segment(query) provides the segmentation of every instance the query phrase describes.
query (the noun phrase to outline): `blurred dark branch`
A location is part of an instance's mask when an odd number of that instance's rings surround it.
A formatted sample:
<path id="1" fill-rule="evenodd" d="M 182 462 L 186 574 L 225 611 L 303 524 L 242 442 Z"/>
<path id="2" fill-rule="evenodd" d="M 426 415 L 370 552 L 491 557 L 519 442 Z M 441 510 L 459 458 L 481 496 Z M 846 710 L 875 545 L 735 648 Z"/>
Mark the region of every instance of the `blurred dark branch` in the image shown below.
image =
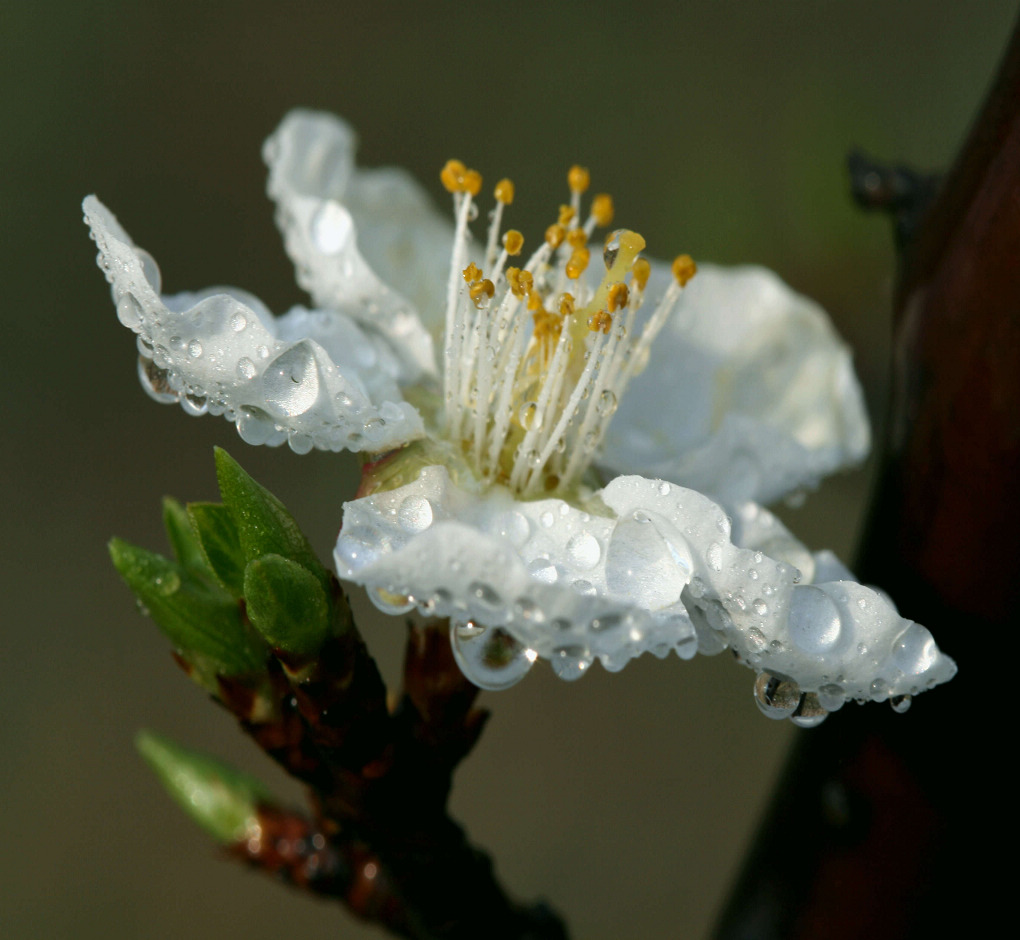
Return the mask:
<path id="1" fill-rule="evenodd" d="M 904 615 L 926 624 L 961 667 L 952 684 L 923 697 L 906 717 L 845 708 L 815 731 L 802 732 L 753 850 L 714 936 L 727 940 L 868 937 L 872 940 L 975 933 L 1008 903 L 981 857 L 1003 823 L 1003 803 L 992 796 L 998 761 L 994 741 L 963 727 L 1005 713 L 1003 700 L 1010 681 L 996 661 L 1020 622 L 1015 594 L 1020 580 L 1020 554 L 1013 540 L 1020 524 L 1020 127 L 1020 31 L 1015 31 L 997 78 L 962 149 L 928 209 L 917 215 L 925 178 L 854 160 L 854 195 L 893 212 L 900 244 L 900 267 L 894 306 L 893 397 L 882 468 L 858 567 L 859 576 L 890 591 Z"/>
<path id="2" fill-rule="evenodd" d="M 342 901 L 354 915 L 385 927 L 393 934 L 418 940 L 492 938 L 496 940 L 566 940 L 565 926 L 545 905 L 524 906 L 511 901 L 497 881 L 489 857 L 469 843 L 463 830 L 448 817 L 447 805 L 453 771 L 476 743 L 488 714 L 473 707 L 479 690 L 464 678 L 453 658 L 446 627 L 409 625 L 402 693 L 390 709 L 379 672 L 354 627 L 305 661 L 276 650 L 279 667 L 271 673 L 279 695 L 268 717 L 252 712 L 254 700 L 237 680 L 223 680 L 221 700 L 258 744 L 290 773 L 307 783 L 315 817 L 309 818 L 270 805 L 260 807 L 258 827 L 230 849 L 231 854 L 299 888 Z"/>

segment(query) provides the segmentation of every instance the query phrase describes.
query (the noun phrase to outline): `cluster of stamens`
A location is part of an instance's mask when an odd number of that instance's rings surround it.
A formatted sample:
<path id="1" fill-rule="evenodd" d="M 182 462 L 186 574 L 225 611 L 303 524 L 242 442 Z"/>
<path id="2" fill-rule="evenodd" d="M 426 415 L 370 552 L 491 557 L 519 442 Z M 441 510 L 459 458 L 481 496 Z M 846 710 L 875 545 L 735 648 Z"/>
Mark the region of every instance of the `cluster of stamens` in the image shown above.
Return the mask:
<path id="1" fill-rule="evenodd" d="M 613 221 L 613 200 L 606 194 L 595 195 L 582 225 L 581 198 L 591 185 L 588 170 L 576 165 L 568 173 L 571 202 L 560 207 L 556 222 L 547 228 L 543 242 L 522 267 L 507 263 L 521 254 L 525 238 L 513 228 L 501 234 L 503 210 L 514 201 L 514 184 L 505 178 L 496 185 L 482 265 L 469 260 L 470 223 L 477 214 L 474 200 L 481 190 L 482 176 L 453 159 L 441 171 L 441 181 L 454 197 L 456 230 L 447 295 L 444 384 L 446 436 L 460 444 L 483 478 L 505 484 L 526 498 L 574 487 L 590 464 L 627 383 L 645 366 L 651 345 L 697 267 L 687 254 L 676 258 L 669 288 L 636 337 L 631 337 L 651 271 L 649 262 L 638 255 L 646 245 L 640 234 L 625 230 L 609 232 L 602 252 L 606 272 L 593 290 L 583 278 L 591 260 L 590 239 L 596 227 L 607 228 Z"/>

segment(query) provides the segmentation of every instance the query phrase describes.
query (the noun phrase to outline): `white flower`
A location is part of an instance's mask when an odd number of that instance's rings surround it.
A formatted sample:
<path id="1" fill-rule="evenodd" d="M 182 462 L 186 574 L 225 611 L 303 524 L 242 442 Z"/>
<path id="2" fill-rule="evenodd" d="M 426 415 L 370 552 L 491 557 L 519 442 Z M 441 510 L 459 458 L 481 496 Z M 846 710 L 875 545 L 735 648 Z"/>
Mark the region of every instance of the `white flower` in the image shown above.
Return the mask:
<path id="1" fill-rule="evenodd" d="M 433 211 L 419 186 L 402 171 L 356 169 L 353 132 L 331 115 L 293 111 L 265 145 L 270 193 L 299 281 L 315 303 L 275 318 L 254 296 L 227 287 L 161 298 L 157 268 L 94 196 L 83 204 L 122 322 L 137 333 L 143 384 L 156 399 L 227 416 L 248 442 L 382 454 L 366 466 L 360 498 L 346 504 L 335 556 L 340 576 L 364 585 L 380 608 L 395 613 L 411 609 L 451 618 L 455 650 L 466 673 L 483 688 L 511 685 L 541 656 L 564 678 L 579 677 L 596 658 L 613 670 L 643 652 L 714 653 L 728 647 L 759 674 L 756 696 L 765 713 L 812 725 L 847 699 L 903 699 L 951 677 L 956 669 L 924 628 L 903 619 L 886 596 L 858 584 L 830 553 L 810 554 L 757 500 L 771 500 L 865 455 L 869 431 L 849 355 L 821 309 L 760 268 L 724 270 L 678 258 L 671 267 L 644 260 L 642 236 L 622 229 L 593 249 L 591 235 L 612 220 L 612 200 L 597 195 L 582 215 L 588 172 L 576 166 L 569 174 L 570 200 L 526 262 L 518 231 L 502 232 L 502 214 L 514 197 L 509 179 L 498 183 L 485 244 L 475 247 L 470 231 L 482 178 L 455 160 L 443 168 L 442 181 L 454 195 L 454 227 Z M 595 460 L 624 474 L 600 489 L 590 465 Z M 441 336 L 442 368 L 436 369 L 431 335 Z"/>

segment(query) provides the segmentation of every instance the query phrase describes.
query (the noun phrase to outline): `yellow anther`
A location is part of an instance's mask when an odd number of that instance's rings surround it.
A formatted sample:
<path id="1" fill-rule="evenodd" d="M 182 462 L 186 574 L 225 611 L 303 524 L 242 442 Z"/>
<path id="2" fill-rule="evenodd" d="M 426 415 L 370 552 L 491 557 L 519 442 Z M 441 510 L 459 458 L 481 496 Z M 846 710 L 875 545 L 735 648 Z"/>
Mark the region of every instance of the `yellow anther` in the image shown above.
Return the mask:
<path id="1" fill-rule="evenodd" d="M 496 185 L 494 193 L 495 198 L 501 203 L 505 205 L 510 205 L 514 201 L 515 189 L 513 182 L 508 178 L 502 178 Z"/>
<path id="2" fill-rule="evenodd" d="M 536 340 L 557 340 L 562 330 L 563 318 L 541 307 L 533 313 L 534 327 L 534 336 Z"/>
<path id="3" fill-rule="evenodd" d="M 461 160 L 451 159 L 444 166 L 441 171 L 440 176 L 441 181 L 444 186 L 449 192 L 455 193 L 463 190 L 462 182 L 466 169 L 465 165 Z"/>
<path id="4" fill-rule="evenodd" d="M 509 267 L 506 271 L 506 277 L 512 293 L 516 298 L 521 299 L 532 290 L 533 282 L 533 278 L 531 272 L 515 267 Z"/>
<path id="5" fill-rule="evenodd" d="M 487 279 L 483 279 L 472 284 L 469 289 L 469 294 L 476 307 L 480 307 L 484 302 L 492 297 L 494 293 L 494 286 L 491 280 Z"/>
<path id="6" fill-rule="evenodd" d="M 532 312 L 538 311 L 543 309 L 542 297 L 539 293 L 529 286 L 528 291 L 527 309 Z"/>
<path id="7" fill-rule="evenodd" d="M 576 215 L 575 211 L 570 205 L 561 205 L 559 211 L 558 224 L 565 227 L 569 225 Z"/>
<path id="8" fill-rule="evenodd" d="M 588 318 L 587 324 L 590 331 L 608 334 L 612 326 L 613 320 L 612 316 L 606 311 L 599 311 Z"/>
<path id="9" fill-rule="evenodd" d="M 598 226 L 603 227 L 607 227 L 612 223 L 614 216 L 614 206 L 612 198 L 609 194 L 599 194 L 594 197 L 591 208 L 591 214 Z"/>
<path id="10" fill-rule="evenodd" d="M 577 249 L 585 247 L 587 243 L 587 236 L 583 228 L 578 227 L 570 230 L 566 237 L 566 241 L 572 248 Z"/>
<path id="11" fill-rule="evenodd" d="M 631 269 L 633 285 L 639 290 L 643 290 L 647 284 L 650 274 L 650 264 L 645 258 L 637 258 L 634 262 Z"/>
<path id="12" fill-rule="evenodd" d="M 590 259 L 590 251 L 586 248 L 582 247 L 574 250 L 565 267 L 567 277 L 571 279 L 575 279 L 579 277 L 587 267 Z"/>
<path id="13" fill-rule="evenodd" d="M 685 254 L 677 257 L 672 264 L 672 274 L 680 286 L 683 287 L 694 277 L 697 271 L 697 266 L 689 255 Z"/>
<path id="14" fill-rule="evenodd" d="M 482 183 L 482 176 L 478 171 L 469 169 L 464 173 L 462 183 L 464 191 L 468 192 L 473 197 L 477 196 L 481 189 Z"/>
<path id="15" fill-rule="evenodd" d="M 561 245 L 566 235 L 566 230 L 562 224 L 553 224 L 547 228 L 545 235 L 545 239 L 551 248 L 556 249 Z"/>
<path id="16" fill-rule="evenodd" d="M 578 165 L 573 165 L 568 172 L 568 184 L 572 192 L 577 193 L 583 193 L 589 188 L 590 182 L 590 175 L 589 170 Z"/>
<path id="17" fill-rule="evenodd" d="M 609 312 L 613 312 L 628 305 L 629 298 L 629 290 L 626 284 L 621 282 L 617 282 L 610 287 L 608 295 L 608 308 Z"/>
<path id="18" fill-rule="evenodd" d="M 569 317 L 573 315 L 575 310 L 575 298 L 569 293 L 564 293 L 561 298 L 559 306 L 559 312 L 562 317 Z"/>
<path id="19" fill-rule="evenodd" d="M 462 275 L 465 281 L 470 284 L 479 280 L 482 278 L 482 272 L 475 263 L 472 262 L 463 270 Z"/>
<path id="20" fill-rule="evenodd" d="M 503 244 L 506 251 L 509 256 L 518 256 L 523 248 L 524 238 L 521 232 L 512 228 L 506 232 L 503 237 Z"/>

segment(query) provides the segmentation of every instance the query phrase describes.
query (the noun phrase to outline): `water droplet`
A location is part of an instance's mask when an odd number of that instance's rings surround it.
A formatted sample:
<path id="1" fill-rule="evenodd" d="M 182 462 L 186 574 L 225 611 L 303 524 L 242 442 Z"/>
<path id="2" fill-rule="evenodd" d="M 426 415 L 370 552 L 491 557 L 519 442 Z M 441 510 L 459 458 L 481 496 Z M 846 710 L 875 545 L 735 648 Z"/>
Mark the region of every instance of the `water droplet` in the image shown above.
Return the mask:
<path id="1" fill-rule="evenodd" d="M 595 596 L 597 592 L 596 588 L 589 580 L 579 579 L 572 582 L 571 587 L 577 593 L 586 596 Z"/>
<path id="2" fill-rule="evenodd" d="M 593 657 L 588 649 L 580 645 L 572 645 L 555 650 L 550 660 L 550 664 L 554 672 L 558 677 L 567 681 L 575 681 L 585 674 L 593 661 Z"/>
<path id="3" fill-rule="evenodd" d="M 833 683 L 829 683 L 819 687 L 817 695 L 820 706 L 828 712 L 833 712 L 842 707 L 846 700 L 846 696 L 842 687 Z"/>
<path id="4" fill-rule="evenodd" d="M 839 639 L 842 625 L 839 610 L 831 597 L 819 588 L 812 586 L 803 586 L 795 589 L 792 595 L 788 617 L 788 627 L 791 639 L 798 648 L 807 653 L 815 655 L 822 654 L 832 649 Z"/>
<path id="5" fill-rule="evenodd" d="M 690 576 L 690 555 L 686 545 L 679 538 L 667 540 L 655 525 L 642 522 L 633 516 L 619 520 L 614 528 L 607 547 L 605 572 L 607 588 L 612 596 L 629 600 L 647 609 L 658 610 L 669 606 L 678 600 Z"/>
<path id="6" fill-rule="evenodd" d="M 385 614 L 398 615 L 406 613 L 413 609 L 415 604 L 409 597 L 373 585 L 367 589 L 367 594 L 374 605 Z"/>
<path id="7" fill-rule="evenodd" d="M 908 694 L 903 695 L 891 696 L 889 700 L 892 710 L 898 714 L 902 714 L 908 711 L 912 703 L 912 697 Z"/>
<path id="8" fill-rule="evenodd" d="M 261 359 L 267 359 L 270 353 L 268 347 L 264 345 L 259 345 L 256 350 L 257 356 Z"/>
<path id="9" fill-rule="evenodd" d="M 889 685 L 885 679 L 878 677 L 871 683 L 870 690 L 871 698 L 876 701 L 882 701 L 888 698 Z"/>
<path id="10" fill-rule="evenodd" d="M 275 407 L 286 416 L 293 416 L 303 414 L 313 407 L 319 396 L 321 381 L 318 365 L 313 351 L 308 341 L 301 341 L 277 356 L 267 368 L 262 379 L 266 403 Z"/>
<path id="11" fill-rule="evenodd" d="M 801 698 L 796 710 L 790 718 L 791 722 L 801 728 L 813 728 L 821 724 L 828 717 L 828 711 L 821 706 L 818 696 L 813 693 L 805 693 Z"/>
<path id="12" fill-rule="evenodd" d="M 756 614 L 760 616 L 765 616 L 768 612 L 768 607 L 765 601 L 761 598 L 757 598 L 752 602 L 752 606 Z"/>
<path id="13" fill-rule="evenodd" d="M 116 307 L 118 318 L 123 325 L 132 329 L 140 323 L 142 319 L 142 307 L 135 297 L 129 293 L 125 293 L 118 301 Z"/>
<path id="14" fill-rule="evenodd" d="M 181 584 L 181 580 L 177 572 L 171 570 L 164 575 L 159 576 L 153 580 L 154 585 L 159 594 L 166 596 L 172 595 L 178 591 Z"/>
<path id="15" fill-rule="evenodd" d="M 234 332 L 241 332 L 246 328 L 248 320 L 243 313 L 237 310 L 230 318 L 230 326 Z"/>
<path id="16" fill-rule="evenodd" d="M 157 263 L 151 254 L 147 250 L 135 246 L 134 251 L 140 262 L 143 274 L 151 287 L 158 294 L 161 290 L 161 274 Z"/>
<path id="17" fill-rule="evenodd" d="M 177 402 L 180 397 L 170 384 L 168 373 L 155 365 L 152 360 L 143 356 L 138 357 L 138 373 L 141 384 L 148 395 L 156 401 L 163 404 Z"/>
<path id="18" fill-rule="evenodd" d="M 928 630 L 919 624 L 913 623 L 893 642 L 892 655 L 894 664 L 907 675 L 919 675 L 931 668 L 938 658 L 939 653 L 936 643 Z"/>
<path id="19" fill-rule="evenodd" d="M 347 244 L 352 234 L 353 224 L 349 213 L 338 203 L 332 200 L 328 200 L 313 214 L 310 225 L 312 239 L 317 249 L 324 254 L 331 255 L 340 253 Z"/>
<path id="20" fill-rule="evenodd" d="M 540 557 L 531 561 L 528 565 L 528 572 L 530 576 L 536 580 L 546 583 L 554 583 L 558 580 L 559 574 L 554 564 L 550 561 L 548 557 Z"/>
<path id="21" fill-rule="evenodd" d="M 247 444 L 258 445 L 265 444 L 277 431 L 275 424 L 268 414 L 261 409 L 253 406 L 242 406 L 236 423 L 239 435 Z"/>
<path id="22" fill-rule="evenodd" d="M 190 357 L 196 359 L 202 357 L 203 349 L 201 342 L 195 338 L 188 345 L 187 350 Z"/>
<path id="23" fill-rule="evenodd" d="M 618 405 L 618 400 L 616 395 L 611 389 L 605 389 L 601 394 L 597 406 L 597 410 L 598 414 L 607 417 L 613 415 L 617 409 Z"/>
<path id="24" fill-rule="evenodd" d="M 184 411 L 188 414 L 194 416 L 200 416 L 206 413 L 209 409 L 209 403 L 206 396 L 191 393 L 187 393 L 180 399 L 180 403 Z"/>
<path id="25" fill-rule="evenodd" d="M 484 628 L 471 621 L 466 623 L 453 621 L 451 625 L 451 643 L 455 658 L 465 677 L 480 688 L 497 691 L 511 687 L 521 680 L 531 668 L 537 657 L 534 651 L 525 647 L 504 630 L 497 628 Z"/>
<path id="26" fill-rule="evenodd" d="M 747 643 L 749 648 L 752 653 L 757 653 L 762 651 L 767 645 L 767 640 L 762 631 L 756 628 L 751 628 L 747 634 Z"/>
<path id="27" fill-rule="evenodd" d="M 520 548 L 527 542 L 531 532 L 531 524 L 527 518 L 519 512 L 512 510 L 503 514 L 498 518 L 496 530 L 500 536 L 508 540 L 514 548 Z"/>
<path id="28" fill-rule="evenodd" d="M 524 403 L 519 410 L 518 416 L 520 424 L 525 430 L 540 429 L 543 422 L 543 417 L 539 410 L 536 402 L 530 401 Z"/>
<path id="29" fill-rule="evenodd" d="M 795 682 L 783 680 L 766 672 L 757 675 L 754 687 L 754 694 L 756 703 L 760 711 L 767 717 L 775 719 L 783 719 L 792 715 L 800 703 L 801 692 Z"/>
<path id="30" fill-rule="evenodd" d="M 722 545 L 718 542 L 713 542 L 709 547 L 706 553 L 706 559 L 710 568 L 717 572 L 721 572 L 722 568 Z"/>
<path id="31" fill-rule="evenodd" d="M 244 380 L 250 380 L 254 378 L 257 373 L 256 367 L 253 361 L 247 357 L 241 357 L 237 364 L 237 372 L 240 378 Z"/>
<path id="32" fill-rule="evenodd" d="M 545 528 L 551 528 L 555 522 L 552 512 L 547 510 L 542 512 L 539 518 L 540 524 Z"/>
<path id="33" fill-rule="evenodd" d="M 570 561 L 578 568 L 585 569 L 594 567 L 601 558 L 601 547 L 597 539 L 588 532 L 578 532 L 567 542 L 566 549 Z"/>
<path id="34" fill-rule="evenodd" d="M 668 482 L 660 481 L 658 485 L 658 491 L 660 496 L 668 496 L 672 488 Z"/>
<path id="35" fill-rule="evenodd" d="M 429 500 L 419 495 L 412 495 L 405 498 L 400 504 L 398 512 L 398 521 L 404 530 L 411 533 L 415 533 L 423 531 L 431 526 L 433 519 L 433 509 Z"/>

